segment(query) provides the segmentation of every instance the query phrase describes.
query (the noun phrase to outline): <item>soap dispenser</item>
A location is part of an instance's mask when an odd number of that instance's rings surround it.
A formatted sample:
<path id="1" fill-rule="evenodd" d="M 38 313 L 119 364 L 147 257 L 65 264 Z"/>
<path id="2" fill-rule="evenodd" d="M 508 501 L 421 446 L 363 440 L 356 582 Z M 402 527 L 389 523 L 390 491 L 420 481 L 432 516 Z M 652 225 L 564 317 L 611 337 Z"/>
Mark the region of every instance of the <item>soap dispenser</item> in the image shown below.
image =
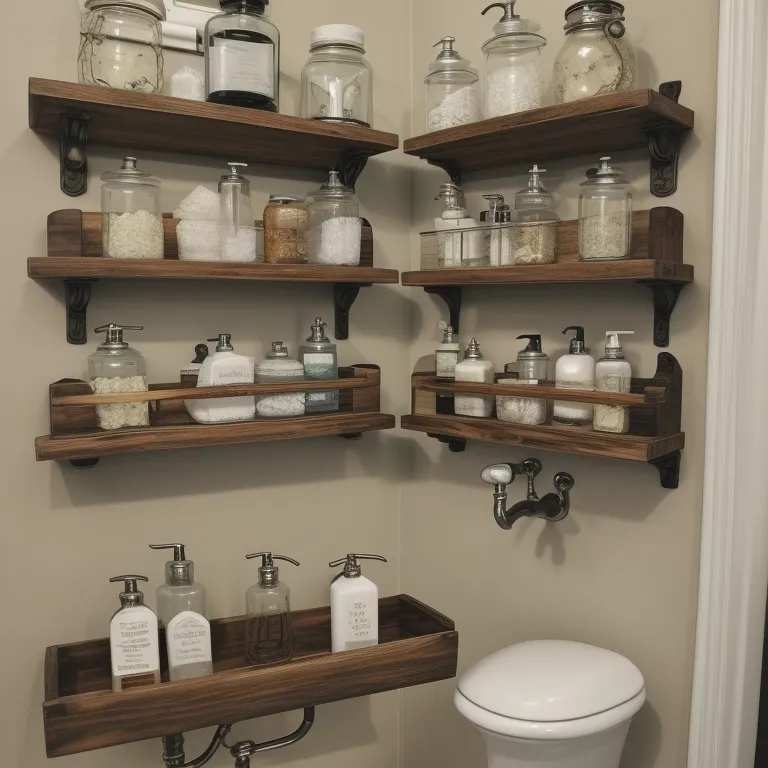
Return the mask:
<path id="1" fill-rule="evenodd" d="M 569 326 L 563 332 L 575 331 L 575 336 L 570 343 L 570 353 L 559 358 L 556 365 L 556 386 L 560 388 L 594 391 L 595 375 L 595 361 L 588 353 L 585 346 L 584 333 L 584 328 L 580 326 Z M 574 402 L 556 401 L 554 405 L 554 413 L 553 422 L 568 425 L 580 425 L 591 424 L 593 419 L 593 405 Z"/>
<path id="2" fill-rule="evenodd" d="M 246 555 L 246 559 L 262 558 L 262 565 L 258 568 L 259 581 L 246 591 L 246 646 L 245 651 L 248 662 L 253 665 L 260 665 L 287 661 L 293 656 L 293 642 L 290 603 L 290 591 L 287 585 L 279 581 L 279 569 L 274 565 L 274 560 L 282 560 L 299 567 L 299 562 L 287 556 L 273 555 L 270 551 Z"/>
<path id="3" fill-rule="evenodd" d="M 629 393 L 631 389 L 632 368 L 624 356 L 620 340 L 620 335 L 633 335 L 634 331 L 606 331 L 605 356 L 597 361 L 595 368 L 595 387 L 597 391 L 617 393 Z M 594 408 L 593 428 L 597 431 L 621 434 L 625 434 L 629 431 L 630 411 L 627 407 L 600 404 L 596 404 Z"/>
<path id="4" fill-rule="evenodd" d="M 500 384 L 536 385 L 547 380 L 549 360 L 549 356 L 542 351 L 541 334 L 524 334 L 517 337 L 519 339 L 528 339 L 528 346 L 517 354 L 517 362 L 505 365 L 506 377 L 496 382 Z M 496 396 L 497 419 L 507 422 L 532 425 L 545 424 L 547 420 L 548 402 L 544 399 L 538 399 L 503 396 Z"/>
<path id="5" fill-rule="evenodd" d="M 435 220 L 435 227 L 438 232 L 438 266 L 448 268 L 467 266 L 482 266 L 485 261 L 483 234 L 474 219 L 468 216 L 464 204 L 464 196 L 460 187 L 452 182 L 442 183 L 436 199 L 444 201 L 445 209 L 441 217 Z M 472 230 L 468 232 L 456 232 L 467 229 Z"/>
<path id="6" fill-rule="evenodd" d="M 484 359 L 479 344 L 476 339 L 472 338 L 466 352 L 466 358 L 455 367 L 455 382 L 470 382 L 488 384 L 494 383 L 495 375 L 493 363 Z M 455 394 L 455 415 L 481 417 L 488 418 L 492 415 L 494 404 L 494 398 L 489 396 L 466 394 Z"/>
<path id="7" fill-rule="evenodd" d="M 367 554 L 347 554 L 345 558 L 330 562 L 329 567 L 334 568 L 344 565 L 343 571 L 334 578 L 331 585 L 331 619 L 332 649 L 334 653 L 378 645 L 379 623 L 378 588 L 376 584 L 362 575 L 362 570 L 357 561 L 365 559 L 388 562 L 383 556 Z"/>
<path id="8" fill-rule="evenodd" d="M 138 581 L 148 582 L 147 577 L 138 575 L 123 575 L 110 578 L 111 583 L 124 582 L 125 588 L 119 595 L 121 607 L 113 616 L 110 622 L 110 649 L 112 676 L 112 691 L 117 692 L 161 683 L 158 628 L 157 617 L 151 609 L 144 605 L 144 595 L 138 588 Z"/>
<path id="9" fill-rule="evenodd" d="M 222 260 L 230 262 L 254 262 L 257 256 L 255 223 L 250 194 L 250 183 L 240 172 L 248 167 L 246 163 L 228 162 L 230 172 L 221 176 L 218 187 L 220 204 L 219 223 L 219 237 Z"/>
<path id="10" fill-rule="evenodd" d="M 311 335 L 300 348 L 299 355 L 299 361 L 303 364 L 305 379 L 310 380 L 331 380 L 338 379 L 338 367 L 337 346 L 329 340 L 325 332 L 327 325 L 318 316 L 311 328 Z M 339 389 L 325 392 L 307 392 L 306 397 L 306 413 L 335 412 L 339 410 Z"/>
<path id="11" fill-rule="evenodd" d="M 488 250 L 490 266 L 509 266 L 512 261 L 512 238 L 513 232 L 511 224 L 512 219 L 510 206 L 505 201 L 502 194 L 487 194 L 482 196 L 489 202 L 489 210 L 485 214 L 485 220 L 488 224 L 495 225 L 490 228 L 490 234 Z"/>
<path id="12" fill-rule="evenodd" d="M 530 172 L 528 187 L 515 195 L 515 220 L 512 264 L 519 265 L 550 264 L 554 262 L 557 230 L 560 218 L 554 210 L 554 204 L 552 196 L 541 181 L 541 174 L 546 173 L 545 169 L 540 169 L 535 162 Z"/>
<path id="13" fill-rule="evenodd" d="M 305 380 L 305 369 L 302 363 L 290 357 L 288 348 L 280 341 L 274 341 L 271 346 L 271 351 L 266 358 L 257 365 L 255 369 L 256 384 L 269 384 L 274 386 L 283 383 L 292 383 Z M 291 392 L 286 394 L 280 394 L 257 396 L 256 401 L 256 409 L 259 416 L 266 418 L 284 418 L 304 416 L 306 411 L 306 392 Z"/>
<path id="14" fill-rule="evenodd" d="M 151 544 L 150 548 L 156 550 L 173 549 L 173 560 L 165 562 L 165 583 L 157 588 L 157 609 L 159 622 L 165 630 L 169 672 L 171 681 L 191 679 L 212 674 L 212 659 L 210 625 L 206 617 L 206 591 L 203 585 L 194 581 L 194 562 L 186 559 L 184 544 L 175 543 L 171 544 Z"/>
<path id="15" fill-rule="evenodd" d="M 203 361 L 197 383 L 198 387 L 254 384 L 254 363 L 252 358 L 235 353 L 230 334 L 219 334 L 219 336 L 208 341 L 217 341 L 216 351 Z M 194 420 L 204 424 L 233 422 L 253 419 L 255 415 L 255 401 L 253 396 L 246 396 L 219 399 L 185 400 L 185 406 Z"/>
<path id="16" fill-rule="evenodd" d="M 446 382 L 451 382 L 455 381 L 455 376 L 456 368 L 462 357 L 462 348 L 459 339 L 452 326 L 445 323 L 445 321 L 440 321 L 439 327 L 443 334 L 443 340 L 437 347 L 435 354 L 435 366 L 436 376 L 438 380 Z"/>

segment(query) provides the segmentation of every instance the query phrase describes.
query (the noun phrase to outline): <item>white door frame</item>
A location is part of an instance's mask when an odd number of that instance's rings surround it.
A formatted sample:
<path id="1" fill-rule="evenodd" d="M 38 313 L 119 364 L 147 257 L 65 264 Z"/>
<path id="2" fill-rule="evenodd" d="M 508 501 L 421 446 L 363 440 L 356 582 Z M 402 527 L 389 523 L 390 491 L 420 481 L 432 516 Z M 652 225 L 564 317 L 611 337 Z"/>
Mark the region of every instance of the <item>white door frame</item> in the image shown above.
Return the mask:
<path id="1" fill-rule="evenodd" d="M 721 0 L 712 279 L 707 400 L 706 452 L 698 616 L 688 768 L 753 768 L 755 749 L 768 572 L 768 397 L 768 137 L 768 4 L 765 0 Z"/>

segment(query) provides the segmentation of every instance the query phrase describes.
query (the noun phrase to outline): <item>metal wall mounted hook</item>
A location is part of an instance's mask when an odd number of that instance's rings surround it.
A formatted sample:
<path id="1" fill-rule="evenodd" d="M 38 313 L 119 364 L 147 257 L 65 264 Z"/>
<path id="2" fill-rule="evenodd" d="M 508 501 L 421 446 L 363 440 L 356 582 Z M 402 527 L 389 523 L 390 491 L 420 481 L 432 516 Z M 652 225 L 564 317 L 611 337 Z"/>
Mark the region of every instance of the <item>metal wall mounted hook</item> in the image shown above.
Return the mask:
<path id="1" fill-rule="evenodd" d="M 494 519 L 503 530 L 510 530 L 515 522 L 525 517 L 533 517 L 555 522 L 562 520 L 569 514 L 570 504 L 570 492 L 576 482 L 570 474 L 562 472 L 554 476 L 555 493 L 550 493 L 539 499 L 534 486 L 535 477 L 542 471 L 542 464 L 538 459 L 530 458 L 519 464 L 500 464 L 492 465 L 484 469 L 481 476 L 484 481 L 494 486 Z M 507 509 L 507 485 L 511 484 L 518 475 L 525 475 L 527 479 L 527 498 Z"/>

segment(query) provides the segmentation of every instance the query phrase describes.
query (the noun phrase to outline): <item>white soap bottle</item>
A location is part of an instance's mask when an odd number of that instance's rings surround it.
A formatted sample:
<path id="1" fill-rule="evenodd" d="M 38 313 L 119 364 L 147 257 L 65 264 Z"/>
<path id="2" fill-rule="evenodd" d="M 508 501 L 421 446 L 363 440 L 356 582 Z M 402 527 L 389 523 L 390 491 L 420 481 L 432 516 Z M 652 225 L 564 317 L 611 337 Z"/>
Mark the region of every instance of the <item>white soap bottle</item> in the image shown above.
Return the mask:
<path id="1" fill-rule="evenodd" d="M 455 367 L 455 382 L 469 382 L 489 384 L 494 383 L 495 375 L 493 363 L 484 359 L 477 341 L 473 336 L 466 352 L 466 358 Z M 492 415 L 494 404 L 494 396 L 488 396 L 456 393 L 454 403 L 456 415 L 480 417 L 488 418 Z"/>
<path id="2" fill-rule="evenodd" d="M 218 342 L 215 353 L 209 356 L 203 361 L 198 378 L 197 387 L 254 384 L 254 358 L 236 354 L 232 345 L 230 334 L 220 334 L 217 338 L 208 340 Z M 185 406 L 194 420 L 204 424 L 233 422 L 254 419 L 256 410 L 254 396 L 244 396 L 218 399 L 186 400 Z"/>
<path id="3" fill-rule="evenodd" d="M 629 362 L 625 359 L 620 341 L 620 335 L 633 335 L 634 331 L 606 331 L 605 356 L 597 361 L 595 368 L 595 387 L 597 391 L 617 393 L 629 393 L 631 389 L 632 368 Z M 598 404 L 594 407 L 593 429 L 597 431 L 619 434 L 626 434 L 629 429 L 629 409 L 621 406 Z"/>
<path id="4" fill-rule="evenodd" d="M 595 362 L 592 356 L 587 353 L 584 336 L 584 328 L 580 326 L 569 326 L 563 332 L 575 331 L 577 335 L 570 341 L 570 353 L 559 358 L 556 365 L 556 386 L 560 388 L 594 391 L 595 379 Z M 591 424 L 593 419 L 593 405 L 575 402 L 555 401 L 553 423 L 568 425 L 580 425 Z"/>
<path id="5" fill-rule="evenodd" d="M 159 647 L 158 621 L 154 612 L 144 604 L 144 595 L 138 588 L 138 581 L 148 582 L 147 577 L 136 575 L 124 575 L 111 578 L 110 582 L 114 583 L 124 581 L 126 590 L 120 593 L 121 608 L 114 614 L 110 622 L 110 649 L 113 692 L 153 685 L 161 682 Z"/>
<path id="6" fill-rule="evenodd" d="M 378 645 L 379 614 L 378 609 L 378 588 L 376 584 L 362 575 L 362 570 L 357 561 L 363 559 L 387 562 L 386 558 L 378 555 L 362 554 L 348 554 L 346 557 L 329 563 L 330 567 L 335 568 L 344 565 L 344 570 L 333 579 L 330 590 L 332 647 L 334 653 Z"/>
<path id="7" fill-rule="evenodd" d="M 485 262 L 484 241 L 484 233 L 478 229 L 477 231 L 438 234 L 438 267 L 482 266 Z M 451 182 L 442 184 L 436 200 L 444 200 L 445 209 L 441 217 L 435 219 L 435 227 L 437 231 L 473 229 L 478 227 L 476 220 L 468 215 L 463 203 L 463 192 L 459 186 Z"/>

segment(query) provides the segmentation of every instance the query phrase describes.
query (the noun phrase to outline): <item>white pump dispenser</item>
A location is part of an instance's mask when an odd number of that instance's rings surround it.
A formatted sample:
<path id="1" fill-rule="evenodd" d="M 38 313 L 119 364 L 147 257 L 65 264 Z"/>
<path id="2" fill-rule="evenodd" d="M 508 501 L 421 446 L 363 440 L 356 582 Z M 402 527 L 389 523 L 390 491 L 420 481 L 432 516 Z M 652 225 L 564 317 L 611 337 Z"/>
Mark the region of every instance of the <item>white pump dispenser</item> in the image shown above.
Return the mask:
<path id="1" fill-rule="evenodd" d="M 620 335 L 633 335 L 634 331 L 606 331 L 605 356 L 596 362 L 595 371 L 595 387 L 597 391 L 617 393 L 629 393 L 631 389 L 631 382 L 632 372 L 631 367 L 624 357 Z M 593 428 L 597 431 L 621 434 L 628 432 L 629 426 L 629 409 L 625 407 L 606 405 L 595 405 L 594 410 Z"/>
<path id="2" fill-rule="evenodd" d="M 585 345 L 584 328 L 580 326 L 569 326 L 563 332 L 575 331 L 577 335 L 570 341 L 570 353 L 559 358 L 556 364 L 556 386 L 562 388 L 594 391 L 595 363 L 593 357 L 588 354 Z M 553 422 L 568 425 L 585 425 L 593 422 L 593 405 L 575 402 L 555 401 Z"/>

